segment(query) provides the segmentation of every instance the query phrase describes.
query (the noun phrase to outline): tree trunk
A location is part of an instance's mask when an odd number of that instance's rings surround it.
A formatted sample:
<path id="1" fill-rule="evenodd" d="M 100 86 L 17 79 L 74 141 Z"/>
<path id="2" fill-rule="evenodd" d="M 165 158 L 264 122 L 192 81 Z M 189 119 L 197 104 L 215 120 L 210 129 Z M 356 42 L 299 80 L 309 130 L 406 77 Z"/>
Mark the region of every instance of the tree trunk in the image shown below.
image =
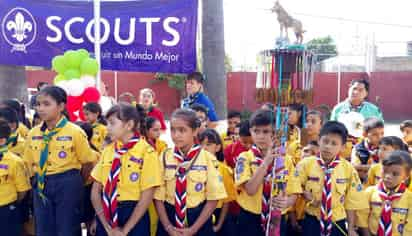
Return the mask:
<path id="1" fill-rule="evenodd" d="M 24 104 L 28 104 L 28 97 L 27 82 L 26 77 L 25 68 L 21 66 L 10 66 L 0 65 L 0 100 L 11 99 L 17 99 Z"/>
<path id="2" fill-rule="evenodd" d="M 227 100 L 226 79 L 224 57 L 225 59 L 224 34 L 224 23 L 223 4 L 223 0 L 202 0 L 202 12 L 201 10 L 202 17 L 201 33 L 202 43 L 202 69 L 206 79 L 206 90 L 208 95 L 214 103 L 219 119 L 225 119 L 227 112 Z"/>

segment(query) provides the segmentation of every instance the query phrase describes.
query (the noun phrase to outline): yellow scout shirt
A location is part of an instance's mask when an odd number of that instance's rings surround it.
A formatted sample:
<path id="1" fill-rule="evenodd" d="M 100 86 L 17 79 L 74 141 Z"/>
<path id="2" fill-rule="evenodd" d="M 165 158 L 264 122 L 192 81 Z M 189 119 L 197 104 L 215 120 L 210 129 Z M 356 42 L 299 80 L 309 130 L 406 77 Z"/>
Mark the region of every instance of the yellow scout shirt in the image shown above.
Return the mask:
<path id="1" fill-rule="evenodd" d="M 301 159 L 301 134 L 301 130 L 297 127 L 295 126 L 292 130 L 291 134 L 287 143 L 287 149 L 286 147 L 287 153 L 287 155 L 292 158 L 290 159 L 293 161 L 294 167 Z"/>
<path id="2" fill-rule="evenodd" d="M 141 139 L 132 149 L 131 149 L 121 157 L 121 167 L 119 179 L 120 180 L 117 186 L 118 196 L 118 201 L 139 201 L 141 192 L 153 187 L 159 186 L 161 183 L 160 167 L 156 152 L 154 150 L 145 140 Z M 106 147 L 102 153 L 100 160 L 93 170 L 91 174 L 96 181 L 104 186 L 106 183 L 109 176 L 112 165 L 112 161 L 115 153 L 114 144 L 111 144 Z"/>
<path id="3" fill-rule="evenodd" d="M 81 169 L 81 165 L 87 163 L 91 163 L 96 161 L 96 156 L 91 154 L 91 149 L 87 140 L 86 135 L 82 129 L 76 125 L 68 121 L 67 123 L 60 131 L 60 132 L 53 136 L 49 144 L 49 154 L 47 162 L 47 170 L 46 175 L 57 174 L 73 169 Z M 24 160 L 27 164 L 29 170 L 32 174 L 36 173 L 38 168 L 43 144 L 43 140 L 41 126 L 37 126 L 30 131 L 25 143 Z"/>
<path id="4" fill-rule="evenodd" d="M 25 137 L 26 139 L 30 130 L 22 123 L 20 122 L 18 125 L 16 132 L 18 133 L 18 135 L 25 139 Z"/>
<path id="5" fill-rule="evenodd" d="M 331 178 L 332 178 L 332 220 L 335 222 L 346 218 L 346 214 L 345 210 L 356 210 L 364 208 L 366 206 L 366 202 L 362 192 L 362 186 L 356 171 L 349 162 L 342 158 L 340 163 L 334 168 Z M 323 191 L 324 173 L 315 156 L 304 158 L 297 166 L 295 176 L 297 176 L 301 185 L 303 186 L 304 190 L 312 193 L 315 201 L 321 201 L 322 191 Z M 315 207 L 311 201 L 306 206 L 306 213 L 320 218 L 320 205 Z"/>
<path id="6" fill-rule="evenodd" d="M 412 192 L 406 190 L 403 194 L 401 198 L 397 200 L 392 203 L 392 236 L 412 235 Z M 369 228 L 370 233 L 376 234 L 378 229 L 379 222 L 382 210 L 382 201 L 379 195 L 378 191 L 377 186 L 369 186 L 365 191 L 365 197 L 368 202 L 368 208 L 357 212 L 357 219 L 356 226 L 364 228 Z"/>
<path id="7" fill-rule="evenodd" d="M 228 146 L 233 143 L 233 140 L 231 136 L 228 136 L 227 131 L 226 131 L 222 133 L 221 132 L 220 137 L 223 143 L 223 150 Z"/>
<path id="8" fill-rule="evenodd" d="M 218 166 L 218 170 L 222 177 L 223 177 L 223 181 L 225 189 L 228 197 L 222 200 L 219 200 L 218 204 L 216 208 L 222 208 L 223 204 L 226 203 L 233 201 L 236 199 L 236 190 L 234 182 L 234 178 L 232 169 L 222 162 L 219 162 Z"/>
<path id="9" fill-rule="evenodd" d="M 26 174 L 25 170 L 24 163 L 19 157 L 9 151 L 5 153 L 3 157 L 0 161 L 0 206 L 6 205 L 16 201 L 18 193 L 27 191 L 31 189 L 29 178 Z"/>
<path id="10" fill-rule="evenodd" d="M 242 185 L 249 181 L 252 177 L 259 167 L 254 154 L 252 150 L 249 150 L 240 154 L 236 162 L 235 181 L 236 186 L 240 192 L 237 197 L 237 202 L 243 209 L 255 214 L 260 214 L 262 201 L 263 181 L 258 190 L 254 195 L 248 195 L 246 191 Z M 289 195 L 302 193 L 302 189 L 293 173 L 294 173 L 294 168 L 293 163 L 290 157 L 286 156 L 285 159 L 285 173 L 286 171 L 285 181 L 287 182 L 286 193 Z M 283 213 L 286 213 L 286 209 Z"/>
<path id="11" fill-rule="evenodd" d="M 102 150 L 102 145 L 103 147 L 104 140 L 107 135 L 107 129 L 105 125 L 98 123 L 96 123 L 92 125 L 93 129 L 92 143 L 98 150 Z"/>
<path id="12" fill-rule="evenodd" d="M 10 143 L 8 146 L 8 150 L 16 155 L 20 157 L 23 157 L 24 153 L 25 143 L 24 137 L 23 139 L 19 134 L 17 137 L 17 142 L 15 143 Z"/>
<path id="13" fill-rule="evenodd" d="M 368 186 L 373 186 L 377 184 L 380 180 L 382 176 L 382 171 L 383 167 L 381 163 L 374 163 L 376 164 L 372 164 L 368 172 L 367 185 Z"/>
<path id="14" fill-rule="evenodd" d="M 167 146 L 166 142 L 162 141 L 164 140 L 157 139 L 156 142 L 156 151 L 158 154 L 159 155 L 164 152 L 167 148 Z"/>
<path id="15" fill-rule="evenodd" d="M 199 155 L 191 167 L 187 174 L 187 208 L 195 208 L 206 200 L 218 200 L 225 199 L 227 196 L 223 182 L 223 178 L 218 171 L 213 162 L 214 155 L 202 149 Z M 174 156 L 174 149 L 168 149 L 160 156 L 161 174 L 163 179 L 161 186 L 156 190 L 154 198 L 160 201 L 165 201 L 170 204 L 174 205 L 175 198 L 176 173 L 178 162 Z"/>

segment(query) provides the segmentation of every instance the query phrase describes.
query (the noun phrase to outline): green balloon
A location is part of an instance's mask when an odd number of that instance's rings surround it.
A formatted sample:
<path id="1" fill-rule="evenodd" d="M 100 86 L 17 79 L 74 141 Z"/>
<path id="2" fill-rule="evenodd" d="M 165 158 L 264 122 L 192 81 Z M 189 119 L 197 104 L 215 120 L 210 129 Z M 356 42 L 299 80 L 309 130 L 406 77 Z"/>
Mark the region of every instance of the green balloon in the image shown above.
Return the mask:
<path id="1" fill-rule="evenodd" d="M 66 80 L 66 77 L 64 75 L 60 74 L 59 73 L 56 77 L 55 75 L 54 82 L 55 85 L 58 84 L 58 83 Z"/>
<path id="2" fill-rule="evenodd" d="M 71 50 L 64 52 L 64 57 L 66 61 L 66 64 L 69 69 L 74 69 L 78 70 L 80 67 L 81 59 L 80 54 L 75 51 Z"/>
<path id="3" fill-rule="evenodd" d="M 72 69 L 67 70 L 64 74 L 64 76 L 65 76 L 67 80 L 76 79 L 80 79 L 80 72 L 78 70 Z"/>
<path id="4" fill-rule="evenodd" d="M 86 58 L 88 59 L 83 60 L 82 65 L 81 63 L 80 70 L 82 75 L 90 75 L 94 76 L 97 74 L 98 70 L 98 64 L 96 60 L 91 58 Z"/>
<path id="5" fill-rule="evenodd" d="M 78 51 L 77 49 L 77 54 L 78 54 L 81 61 L 81 62 L 86 59 L 90 57 L 89 52 L 87 50 L 83 49 L 79 49 Z"/>
<path id="6" fill-rule="evenodd" d="M 52 60 L 52 69 L 56 72 L 60 74 L 63 74 L 67 68 L 66 69 L 65 58 L 62 56 L 61 55 L 54 57 Z"/>

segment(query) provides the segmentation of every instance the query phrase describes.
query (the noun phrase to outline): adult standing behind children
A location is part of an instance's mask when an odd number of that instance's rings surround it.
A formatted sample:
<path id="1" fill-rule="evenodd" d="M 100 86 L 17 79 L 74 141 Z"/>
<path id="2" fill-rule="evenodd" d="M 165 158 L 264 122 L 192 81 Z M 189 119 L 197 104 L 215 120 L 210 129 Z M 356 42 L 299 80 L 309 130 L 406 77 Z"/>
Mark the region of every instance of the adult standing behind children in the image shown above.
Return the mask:
<path id="1" fill-rule="evenodd" d="M 354 80 L 350 83 L 350 87 L 348 93 L 348 98 L 344 101 L 336 105 L 333 109 L 330 119 L 334 121 L 338 121 L 341 114 L 348 113 L 352 111 L 359 112 L 366 119 L 371 117 L 375 117 L 383 120 L 383 116 L 381 110 L 375 105 L 367 101 L 366 100 L 369 93 L 369 89 L 370 85 L 368 80 L 362 79 L 357 79 L 359 80 Z"/>
<path id="2" fill-rule="evenodd" d="M 163 113 L 156 107 L 155 102 L 155 98 L 156 98 L 155 94 L 153 90 L 149 88 L 145 88 L 141 90 L 140 91 L 139 100 L 139 104 L 143 107 L 147 116 L 155 118 L 160 122 L 161 126 L 161 130 L 164 131 L 166 130 L 166 124 L 165 122 Z"/>
<path id="3" fill-rule="evenodd" d="M 208 110 L 208 115 L 209 121 L 208 128 L 215 128 L 217 125 L 218 118 L 216 113 L 215 108 L 213 103 L 208 96 L 203 93 L 203 85 L 205 81 L 204 76 L 199 72 L 193 72 L 187 76 L 185 86 L 187 97 L 182 100 L 182 108 L 190 108 L 190 106 L 197 103 L 205 106 Z"/>

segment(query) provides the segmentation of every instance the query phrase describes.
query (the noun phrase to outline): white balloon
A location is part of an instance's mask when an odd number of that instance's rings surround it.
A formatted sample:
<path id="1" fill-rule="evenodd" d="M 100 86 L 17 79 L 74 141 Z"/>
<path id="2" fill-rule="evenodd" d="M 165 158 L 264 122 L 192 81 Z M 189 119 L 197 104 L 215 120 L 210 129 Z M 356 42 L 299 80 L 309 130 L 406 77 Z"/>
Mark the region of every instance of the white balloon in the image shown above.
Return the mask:
<path id="1" fill-rule="evenodd" d="M 83 82 L 79 79 L 73 79 L 68 81 L 67 90 L 68 88 L 68 95 L 73 96 L 79 96 L 83 93 L 85 88 Z"/>
<path id="2" fill-rule="evenodd" d="M 81 78 L 80 78 L 83 83 L 85 88 L 91 87 L 95 87 L 96 85 L 96 78 L 94 76 L 88 75 L 82 75 Z"/>
<path id="3" fill-rule="evenodd" d="M 66 81 L 61 81 L 56 84 L 56 86 L 57 86 L 63 89 L 68 95 L 69 91 L 68 86 L 68 81 L 64 80 Z"/>

